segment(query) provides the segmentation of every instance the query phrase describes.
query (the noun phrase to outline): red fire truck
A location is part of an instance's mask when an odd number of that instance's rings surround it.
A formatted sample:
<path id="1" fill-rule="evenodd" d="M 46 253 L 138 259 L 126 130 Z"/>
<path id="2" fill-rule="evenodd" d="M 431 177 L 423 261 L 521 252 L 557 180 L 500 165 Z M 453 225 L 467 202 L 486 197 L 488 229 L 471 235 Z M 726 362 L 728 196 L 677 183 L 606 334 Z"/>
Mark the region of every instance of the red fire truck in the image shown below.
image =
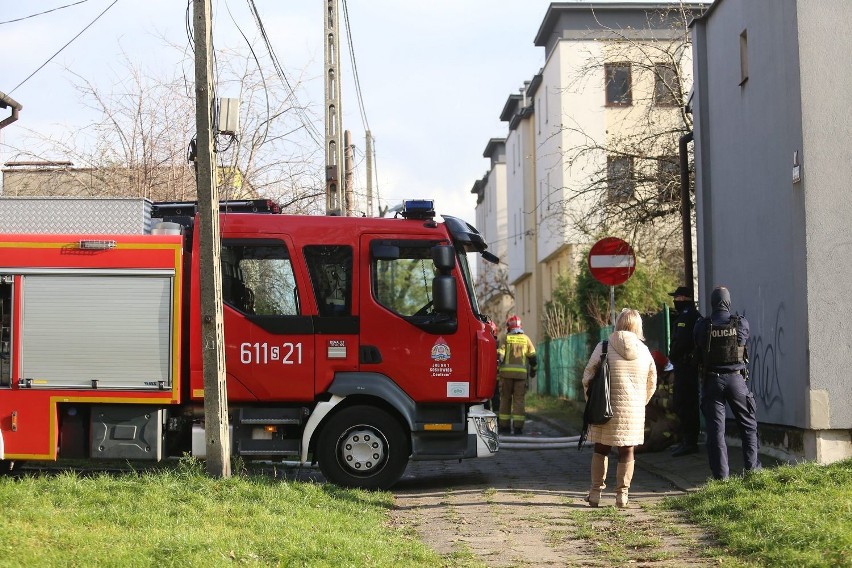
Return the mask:
<path id="1" fill-rule="evenodd" d="M 350 487 L 387 488 L 401 477 L 409 460 L 438 460 L 489 457 L 498 450 L 495 415 L 483 406 L 495 389 L 495 343 L 477 303 L 466 254 L 475 251 L 494 261 L 478 231 L 464 221 L 447 216 L 437 223 L 431 201 L 409 202 L 394 219 L 282 215 L 271 201 L 222 202 L 221 222 L 221 259 L 228 402 L 233 454 L 252 459 L 317 463 L 328 481 Z M 7 471 L 16 461 L 78 459 L 158 460 L 188 453 L 204 457 L 202 345 L 200 317 L 198 220 L 194 203 L 152 204 L 151 217 L 161 221 L 150 234 L 0 234 L 0 456 Z"/>

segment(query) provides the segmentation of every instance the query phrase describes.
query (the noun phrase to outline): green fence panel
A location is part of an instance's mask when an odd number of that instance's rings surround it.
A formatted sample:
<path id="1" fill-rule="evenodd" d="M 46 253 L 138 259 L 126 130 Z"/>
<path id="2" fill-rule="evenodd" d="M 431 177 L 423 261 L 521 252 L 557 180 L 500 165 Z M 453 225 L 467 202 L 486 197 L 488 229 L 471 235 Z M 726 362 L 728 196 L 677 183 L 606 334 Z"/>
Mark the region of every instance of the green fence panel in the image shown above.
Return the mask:
<path id="1" fill-rule="evenodd" d="M 568 398 L 572 400 L 581 400 L 583 396 L 580 387 L 583 371 L 590 355 L 587 333 L 578 333 L 562 338 L 552 339 L 541 343 L 536 346 L 539 359 L 538 373 L 535 385 L 539 394 Z M 662 310 L 655 314 L 643 317 L 643 329 L 649 350 L 658 350 L 667 355 L 670 337 L 669 309 L 664 305 Z M 613 331 L 613 326 L 605 326 L 599 330 L 598 341 L 606 340 Z"/>

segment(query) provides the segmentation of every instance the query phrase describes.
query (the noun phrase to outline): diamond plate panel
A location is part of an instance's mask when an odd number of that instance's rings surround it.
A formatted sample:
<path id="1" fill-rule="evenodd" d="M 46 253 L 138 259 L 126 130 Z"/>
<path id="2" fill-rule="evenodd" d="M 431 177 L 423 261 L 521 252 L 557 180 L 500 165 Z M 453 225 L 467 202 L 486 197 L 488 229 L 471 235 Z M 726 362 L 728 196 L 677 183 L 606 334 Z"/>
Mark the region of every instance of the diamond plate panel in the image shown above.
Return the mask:
<path id="1" fill-rule="evenodd" d="M 61 234 L 65 233 L 120 234 L 151 234 L 151 200 L 136 198 L 11 198 L 0 198 L 0 233 L 44 233 Z"/>

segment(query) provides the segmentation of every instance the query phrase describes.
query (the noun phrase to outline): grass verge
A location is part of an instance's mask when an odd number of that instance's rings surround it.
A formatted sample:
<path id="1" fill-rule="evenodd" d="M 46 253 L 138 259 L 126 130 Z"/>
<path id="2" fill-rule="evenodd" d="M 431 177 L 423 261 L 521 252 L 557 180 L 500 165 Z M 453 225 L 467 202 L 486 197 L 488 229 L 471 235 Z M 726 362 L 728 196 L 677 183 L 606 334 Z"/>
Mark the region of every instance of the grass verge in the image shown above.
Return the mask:
<path id="1" fill-rule="evenodd" d="M 227 479 L 208 478 L 199 462 L 184 459 L 175 469 L 152 472 L 89 475 L 71 472 L 47 475 L 0 478 L 0 556 L 3 566 L 225 566 L 229 565 L 334 566 L 434 566 L 443 564 L 442 559 L 410 535 L 388 527 L 387 512 L 392 505 L 392 494 L 341 489 L 331 485 L 288 482 L 258 475 L 237 476 Z"/>
<path id="2" fill-rule="evenodd" d="M 761 470 L 742 477 L 734 477 L 726 481 L 712 481 L 697 492 L 664 500 L 664 506 L 683 511 L 690 520 L 711 531 L 726 552 L 743 559 L 767 566 L 814 567 L 852 567 L 852 459 L 828 465 L 806 463 Z"/>
<path id="3" fill-rule="evenodd" d="M 532 393 L 527 393 L 525 400 L 525 408 L 526 412 L 551 419 L 556 419 L 570 428 L 573 434 L 579 434 L 582 429 L 582 420 L 584 404 L 579 402 L 557 397 Z"/>

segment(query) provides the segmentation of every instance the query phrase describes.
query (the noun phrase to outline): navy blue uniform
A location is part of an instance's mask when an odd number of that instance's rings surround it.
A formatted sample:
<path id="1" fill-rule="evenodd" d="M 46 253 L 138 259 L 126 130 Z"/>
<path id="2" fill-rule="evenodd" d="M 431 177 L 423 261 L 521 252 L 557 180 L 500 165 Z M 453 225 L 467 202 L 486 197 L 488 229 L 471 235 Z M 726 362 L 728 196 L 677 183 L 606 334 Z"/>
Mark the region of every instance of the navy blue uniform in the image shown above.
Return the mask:
<path id="1" fill-rule="evenodd" d="M 725 405 L 729 405 L 739 428 L 744 462 L 746 471 L 759 469 L 756 409 L 754 397 L 749 389 L 743 373 L 746 367 L 743 360 L 721 364 L 709 364 L 704 370 L 701 406 L 706 421 L 708 458 L 712 474 L 715 479 L 726 479 L 729 474 L 727 447 L 725 439 L 726 410 Z M 711 322 L 714 327 L 729 325 L 731 320 L 730 299 L 727 289 L 721 289 L 723 293 L 716 289 L 711 297 L 712 313 L 710 317 L 699 319 L 694 329 L 694 338 L 699 358 L 707 352 Z M 749 323 L 744 317 L 740 317 L 736 330 L 736 344 L 744 348 L 749 337 Z"/>
<path id="2" fill-rule="evenodd" d="M 684 446 L 696 446 L 700 430 L 698 361 L 695 356 L 695 345 L 693 335 L 694 327 L 700 316 L 694 303 L 690 301 L 680 313 L 674 323 L 669 353 L 669 358 L 673 364 L 674 368 L 673 402 L 680 424 L 681 441 Z"/>

